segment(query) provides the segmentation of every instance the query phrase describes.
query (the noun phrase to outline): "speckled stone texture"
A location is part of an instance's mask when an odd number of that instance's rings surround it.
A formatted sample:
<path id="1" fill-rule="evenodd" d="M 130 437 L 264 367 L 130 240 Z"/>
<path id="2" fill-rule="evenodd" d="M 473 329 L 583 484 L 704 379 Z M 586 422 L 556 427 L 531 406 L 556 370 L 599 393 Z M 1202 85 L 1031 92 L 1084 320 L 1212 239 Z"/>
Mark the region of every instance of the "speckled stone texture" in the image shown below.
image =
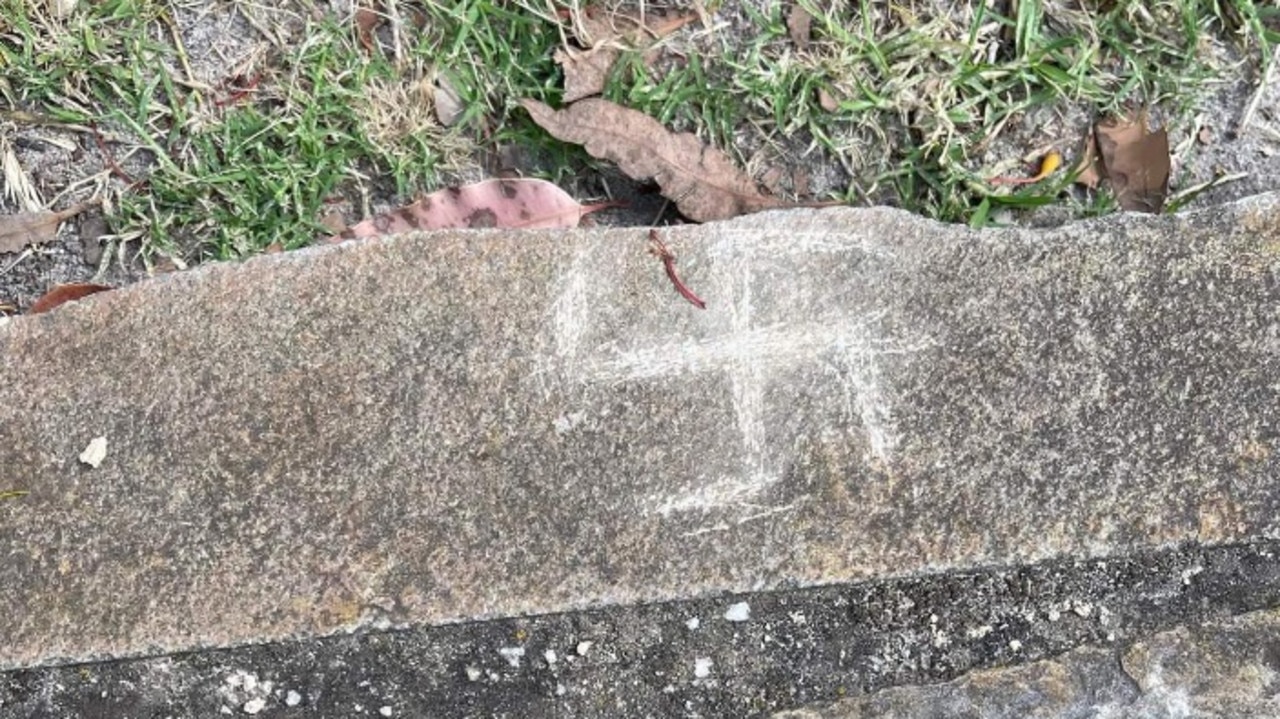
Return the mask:
<path id="1" fill-rule="evenodd" d="M 567 233 L 463 232 L 355 243 L 208 267 L 113 292 L 0 327 L 0 487 L 31 490 L 0 505 L 0 668 L 334 633 L 355 628 L 442 622 L 1071 556 L 1095 556 L 1187 540 L 1214 543 L 1276 535 L 1280 522 L 1275 446 L 1280 413 L 1280 194 L 1181 218 L 1120 217 L 1053 231 L 967 231 L 886 209 L 777 212 L 665 232 L 685 279 L 710 305 L 702 312 L 677 297 L 639 229 Z M 93 469 L 77 457 L 99 435 L 107 439 L 105 460 Z"/>
<path id="2" fill-rule="evenodd" d="M 1130 646 L 1117 657 L 1114 649 L 1084 646 L 1052 659 L 1020 666 L 973 672 L 950 683 L 897 687 L 821 707 L 774 713 L 774 719 L 861 719 L 979 717 L 990 719 L 1015 719 L 1075 717 L 1104 717 L 1108 719 L 1144 719 L 1186 717 L 1223 718 L 1264 718 L 1280 716 L 1280 700 L 1275 687 L 1280 660 L 1275 649 L 1280 632 L 1280 612 L 1271 610 L 1161 633 Z"/>

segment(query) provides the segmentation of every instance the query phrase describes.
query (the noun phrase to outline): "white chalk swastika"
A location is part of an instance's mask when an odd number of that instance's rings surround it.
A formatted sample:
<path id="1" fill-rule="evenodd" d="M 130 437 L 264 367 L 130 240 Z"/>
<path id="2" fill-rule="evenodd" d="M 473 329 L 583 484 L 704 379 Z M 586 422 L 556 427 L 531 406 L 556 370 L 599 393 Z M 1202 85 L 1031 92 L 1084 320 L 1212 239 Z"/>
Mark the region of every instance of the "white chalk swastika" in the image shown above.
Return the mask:
<path id="1" fill-rule="evenodd" d="M 817 365 L 835 377 L 832 390 L 845 396 L 849 419 L 862 425 L 872 457 L 884 462 L 890 461 L 897 439 L 881 371 L 881 357 L 920 352 L 933 344 L 926 338 L 897 339 L 881 337 L 882 312 L 873 310 L 787 323 L 757 324 L 753 277 L 762 263 L 761 253 L 820 254 L 828 253 L 875 254 L 877 248 L 833 241 L 830 236 L 812 232 L 810 237 L 789 237 L 777 244 L 725 239 L 709 248 L 710 269 L 698 274 L 712 281 L 706 291 L 713 312 L 726 313 L 709 324 L 709 336 L 641 342 L 627 348 L 612 342 L 596 347 L 585 347 L 591 315 L 582 269 L 591 251 L 581 248 L 560 286 L 552 311 L 555 353 L 576 382 L 613 384 L 666 377 L 721 373 L 729 379 L 732 404 L 743 461 L 735 476 L 692 478 L 687 492 L 651 497 L 646 503 L 647 512 L 664 516 L 675 512 L 732 509 L 736 517 L 696 533 L 715 530 L 789 510 L 792 506 L 768 507 L 751 500 L 781 477 L 769 454 L 765 400 L 766 390 L 778 372 L 807 363 Z"/>

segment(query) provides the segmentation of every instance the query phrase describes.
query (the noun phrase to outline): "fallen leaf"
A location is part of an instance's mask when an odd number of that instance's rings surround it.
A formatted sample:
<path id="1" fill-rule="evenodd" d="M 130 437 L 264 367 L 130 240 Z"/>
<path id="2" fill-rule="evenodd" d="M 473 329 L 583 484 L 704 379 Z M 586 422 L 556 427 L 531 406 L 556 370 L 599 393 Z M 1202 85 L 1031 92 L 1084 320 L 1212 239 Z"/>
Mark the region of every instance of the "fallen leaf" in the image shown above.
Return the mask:
<path id="1" fill-rule="evenodd" d="M 564 47 L 557 50 L 554 57 L 565 75 L 564 91 L 566 103 L 601 93 L 612 68 L 624 50 L 646 48 L 658 40 L 678 30 L 699 17 L 695 12 L 672 12 L 650 9 L 641 16 L 630 12 L 605 9 L 599 6 L 589 6 L 575 13 L 566 11 L 571 19 L 574 38 L 583 49 Z M 645 65 L 652 65 L 660 55 L 656 51 L 644 55 Z"/>
<path id="2" fill-rule="evenodd" d="M 552 182 L 534 179 L 496 179 L 435 192 L 410 205 L 356 224 L 325 240 L 331 243 L 420 230 L 452 228 L 491 228 L 498 227 L 524 229 L 576 227 L 585 214 L 617 204 L 612 202 L 583 206 Z"/>
<path id="3" fill-rule="evenodd" d="M 1082 143 L 1082 149 L 1081 158 L 1072 170 L 1076 173 L 1075 182 L 1090 189 L 1096 189 L 1104 176 L 1105 169 L 1102 165 L 1097 146 L 1097 141 L 1094 133 L 1091 129 L 1086 135 Z"/>
<path id="4" fill-rule="evenodd" d="M 105 218 L 99 213 L 95 213 L 83 219 L 80 223 L 78 234 L 81 244 L 81 251 L 83 262 L 92 267 L 97 267 L 101 261 L 103 250 L 100 238 L 108 234 L 108 227 Z"/>
<path id="5" fill-rule="evenodd" d="M 1213 129 L 1207 125 L 1202 125 L 1197 134 L 1197 141 L 1202 145 L 1210 145 L 1213 141 Z"/>
<path id="6" fill-rule="evenodd" d="M 839 108 L 839 103 L 835 97 L 826 88 L 820 87 L 817 90 L 818 101 L 821 108 L 827 112 L 836 112 Z"/>
<path id="7" fill-rule="evenodd" d="M 585 48 L 597 48 L 608 43 L 629 48 L 643 47 L 676 31 L 699 17 L 696 12 L 671 12 L 649 8 L 643 14 L 619 10 L 613 10 L 597 5 L 591 5 L 577 12 L 569 12 L 574 38 Z"/>
<path id="8" fill-rule="evenodd" d="M 100 436 L 93 438 L 79 456 L 79 461 L 93 468 L 98 468 L 105 459 L 107 451 L 107 440 L 105 436 Z"/>
<path id="9" fill-rule="evenodd" d="M 1159 212 L 1167 195 L 1171 166 L 1167 133 L 1165 129 L 1152 132 L 1147 128 L 1146 112 L 1125 118 L 1114 118 L 1095 125 L 1095 134 L 1103 167 L 1120 206 L 1126 210 L 1155 213 Z"/>
<path id="10" fill-rule="evenodd" d="M 114 288 L 110 286 L 88 283 L 68 283 L 55 286 L 35 301 L 28 310 L 28 314 L 38 314 L 47 312 L 65 303 L 81 299 L 90 295 L 109 290 Z"/>
<path id="11" fill-rule="evenodd" d="M 584 51 L 562 48 L 557 50 L 553 57 L 561 67 L 564 74 L 564 101 L 568 103 L 603 92 L 609 74 L 621 51 L 614 48 L 602 47 L 592 51 Z"/>
<path id="12" fill-rule="evenodd" d="M 372 7 L 362 5 L 356 9 L 353 19 L 357 38 L 367 52 L 372 53 L 376 47 L 374 34 L 378 25 L 382 22 L 383 16 Z"/>
<path id="13" fill-rule="evenodd" d="M 1042 157 L 1038 170 L 1032 177 L 995 177 L 988 181 L 993 185 L 1017 185 L 1032 184 L 1043 180 L 1059 168 L 1062 163 L 1062 155 L 1056 150 L 1051 150 Z"/>
<path id="14" fill-rule="evenodd" d="M 527 99 L 520 101 L 537 124 L 561 141 L 582 145 L 592 156 L 615 162 L 625 174 L 636 180 L 653 178 L 687 218 L 699 222 L 707 222 L 781 206 L 779 199 L 762 194 L 754 182 L 720 150 L 704 145 L 694 134 L 670 132 L 650 116 L 601 99 L 592 98 L 579 101 L 558 112 L 538 101 Z"/>
<path id="15" fill-rule="evenodd" d="M 320 219 L 320 225 L 334 234 L 340 232 L 347 227 L 341 211 L 335 208 L 327 211 Z M 279 245 L 279 242 L 274 242 L 273 245 Z"/>
<path id="16" fill-rule="evenodd" d="M 808 11 L 798 2 L 793 2 L 786 21 L 790 38 L 797 49 L 802 51 L 808 48 L 810 41 L 812 17 Z"/>
<path id="17" fill-rule="evenodd" d="M 435 79 L 433 102 L 436 116 L 441 125 L 445 127 L 452 127 L 461 119 L 464 109 L 464 105 L 460 95 L 446 75 L 440 74 Z"/>
<path id="18" fill-rule="evenodd" d="M 57 229 L 61 222 L 99 203 L 95 201 L 79 203 L 61 211 L 53 212 L 46 211 L 23 213 L 12 215 L 0 215 L 0 253 L 10 253 L 20 251 L 29 244 L 36 244 L 55 240 Z"/>

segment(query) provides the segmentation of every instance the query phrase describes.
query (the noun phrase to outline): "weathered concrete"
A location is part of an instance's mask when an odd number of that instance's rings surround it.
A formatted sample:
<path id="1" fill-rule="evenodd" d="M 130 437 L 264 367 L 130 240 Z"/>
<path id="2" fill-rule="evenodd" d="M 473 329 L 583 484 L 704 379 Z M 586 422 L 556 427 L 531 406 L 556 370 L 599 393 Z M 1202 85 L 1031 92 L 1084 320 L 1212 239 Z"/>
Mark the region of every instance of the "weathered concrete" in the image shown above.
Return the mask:
<path id="1" fill-rule="evenodd" d="M 341 631 L 362 624 L 435 622 L 1071 555 L 1097 555 L 1191 538 L 1210 543 L 1276 534 L 1280 489 L 1274 488 L 1280 339 L 1280 197 L 1272 195 L 1193 217 L 1117 220 L 1053 232 L 969 233 L 888 210 L 794 211 L 668 233 L 687 280 L 711 305 L 700 312 L 677 298 L 637 231 L 542 234 L 464 233 L 335 247 L 201 270 L 105 295 L 0 329 L 0 463 L 6 482 L 32 494 L 0 506 L 0 667 Z M 92 438 L 107 437 L 107 458 L 96 470 L 76 460 Z"/>

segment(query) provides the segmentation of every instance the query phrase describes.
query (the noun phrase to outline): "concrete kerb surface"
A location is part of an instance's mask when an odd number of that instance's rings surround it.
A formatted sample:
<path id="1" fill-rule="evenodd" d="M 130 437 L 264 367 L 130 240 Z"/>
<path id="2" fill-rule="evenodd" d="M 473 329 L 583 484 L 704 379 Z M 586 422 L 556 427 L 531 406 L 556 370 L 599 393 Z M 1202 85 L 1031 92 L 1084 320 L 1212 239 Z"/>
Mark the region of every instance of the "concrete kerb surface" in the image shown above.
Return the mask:
<path id="1" fill-rule="evenodd" d="M 1160 218 L 1119 217 L 1050 231 L 1010 230 L 974 233 L 887 210 L 792 211 L 667 232 L 686 280 L 709 302 L 704 312 L 681 301 L 635 231 L 409 236 L 212 267 L 121 290 L 0 328 L 0 352 L 10 370 L 0 387 L 0 463 L 30 495 L 1 504 L 0 666 L 13 668 L 333 634 L 363 627 L 403 627 L 1030 562 L 1115 555 L 1182 542 L 1251 542 L 1275 535 L 1276 254 L 1280 232 L 1275 194 L 1192 215 Z M 106 454 L 96 468 L 79 458 L 98 436 Z"/>

